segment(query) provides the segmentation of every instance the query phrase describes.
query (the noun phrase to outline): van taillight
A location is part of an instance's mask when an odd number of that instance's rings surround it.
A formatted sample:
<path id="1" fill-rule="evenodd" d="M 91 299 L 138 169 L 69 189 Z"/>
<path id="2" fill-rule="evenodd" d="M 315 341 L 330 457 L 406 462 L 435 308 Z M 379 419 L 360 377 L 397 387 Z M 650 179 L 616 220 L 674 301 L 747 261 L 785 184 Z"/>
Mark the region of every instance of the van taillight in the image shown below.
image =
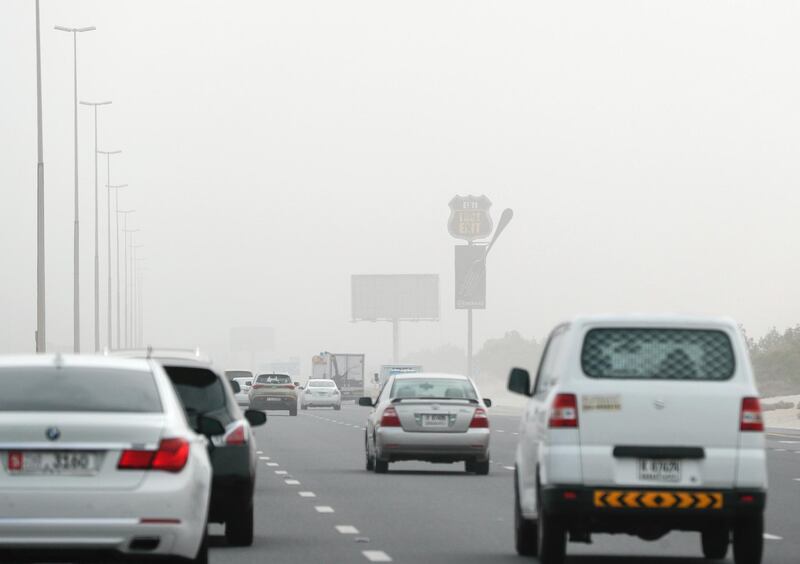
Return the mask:
<path id="1" fill-rule="evenodd" d="M 578 428 L 578 415 L 577 400 L 575 394 L 557 394 L 554 399 L 551 408 L 549 422 L 548 424 L 550 428 Z"/>
<path id="2" fill-rule="evenodd" d="M 747 431 L 764 432 L 764 426 L 759 399 L 755 397 L 747 397 L 742 400 L 740 423 L 740 431 Z"/>
<path id="3" fill-rule="evenodd" d="M 188 459 L 190 446 L 188 440 L 177 438 L 163 439 L 160 443 L 158 450 L 153 451 L 145 450 L 126 450 L 121 453 L 117 469 L 128 470 L 158 470 L 170 472 L 179 472 L 184 468 Z"/>
<path id="4" fill-rule="evenodd" d="M 385 409 L 382 416 L 380 425 L 383 427 L 400 427 L 401 425 L 396 409 L 391 406 Z"/>
<path id="5" fill-rule="evenodd" d="M 488 417 L 486 412 L 482 407 L 476 408 L 472 419 L 470 423 L 470 428 L 489 428 L 489 422 Z"/>

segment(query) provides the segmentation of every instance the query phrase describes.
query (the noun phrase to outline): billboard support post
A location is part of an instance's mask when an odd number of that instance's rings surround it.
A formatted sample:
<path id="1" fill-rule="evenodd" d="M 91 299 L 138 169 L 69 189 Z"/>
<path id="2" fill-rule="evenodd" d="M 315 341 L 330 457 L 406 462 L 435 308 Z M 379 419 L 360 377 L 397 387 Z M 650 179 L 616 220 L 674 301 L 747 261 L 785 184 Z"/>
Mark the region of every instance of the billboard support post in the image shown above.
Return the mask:
<path id="1" fill-rule="evenodd" d="M 393 363 L 397 364 L 399 361 L 399 319 L 395 317 L 392 321 L 393 329 Z"/>

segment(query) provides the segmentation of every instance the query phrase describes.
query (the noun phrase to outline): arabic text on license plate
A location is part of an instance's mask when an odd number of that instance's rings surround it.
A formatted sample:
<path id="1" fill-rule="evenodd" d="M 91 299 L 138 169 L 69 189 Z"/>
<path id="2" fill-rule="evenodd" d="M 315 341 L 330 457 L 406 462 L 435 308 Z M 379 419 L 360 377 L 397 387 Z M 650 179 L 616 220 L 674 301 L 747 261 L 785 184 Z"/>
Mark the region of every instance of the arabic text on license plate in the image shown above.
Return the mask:
<path id="1" fill-rule="evenodd" d="M 448 416 L 444 414 L 427 414 L 423 416 L 422 421 L 423 427 L 446 427 L 448 424 Z"/>
<path id="2" fill-rule="evenodd" d="M 11 451 L 7 453 L 6 466 L 10 474 L 19 475 L 43 474 L 52 475 L 93 475 L 96 471 L 96 453 L 90 452 L 68 451 Z"/>
<path id="3" fill-rule="evenodd" d="M 673 459 L 638 459 L 638 474 L 640 480 L 648 481 L 676 483 L 681 481 L 681 461 Z"/>

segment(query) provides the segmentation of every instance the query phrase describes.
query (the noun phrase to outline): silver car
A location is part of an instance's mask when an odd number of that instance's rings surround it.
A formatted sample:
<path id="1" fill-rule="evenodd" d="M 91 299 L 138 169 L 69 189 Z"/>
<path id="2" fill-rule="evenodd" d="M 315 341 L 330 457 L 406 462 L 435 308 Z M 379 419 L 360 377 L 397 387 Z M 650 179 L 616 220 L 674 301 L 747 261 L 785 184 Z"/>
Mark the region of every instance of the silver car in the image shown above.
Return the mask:
<path id="1" fill-rule="evenodd" d="M 331 407 L 335 410 L 340 410 L 342 403 L 341 393 L 334 381 L 329 379 L 309 379 L 304 389 L 300 401 L 301 409 L 305 410 L 309 407 Z"/>
<path id="2" fill-rule="evenodd" d="M 485 475 L 489 473 L 489 451 L 490 433 L 487 409 L 491 404 L 491 400 L 482 398 L 472 380 L 464 376 L 432 373 L 392 375 L 382 389 L 376 401 L 368 397 L 359 398 L 359 405 L 373 407 L 367 421 L 365 437 L 366 469 L 381 473 L 386 473 L 390 462 L 409 460 L 448 463 L 464 461 L 467 472 Z"/>
<path id="3" fill-rule="evenodd" d="M 249 407 L 250 403 L 249 394 L 253 380 L 253 376 L 249 377 L 234 377 L 231 381 L 238 383 L 240 391 L 234 395 L 239 406 L 244 406 Z"/>

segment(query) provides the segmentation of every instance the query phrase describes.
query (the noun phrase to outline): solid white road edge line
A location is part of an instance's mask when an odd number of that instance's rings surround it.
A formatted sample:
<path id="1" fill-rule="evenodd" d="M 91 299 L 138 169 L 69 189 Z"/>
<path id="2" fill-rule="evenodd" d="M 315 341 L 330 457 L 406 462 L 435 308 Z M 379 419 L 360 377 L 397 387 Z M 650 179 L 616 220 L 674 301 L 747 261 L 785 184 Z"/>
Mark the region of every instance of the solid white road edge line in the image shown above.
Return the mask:
<path id="1" fill-rule="evenodd" d="M 393 560 L 389 555 L 382 551 L 374 550 L 367 550 L 361 552 L 369 561 L 374 562 L 390 562 Z"/>

